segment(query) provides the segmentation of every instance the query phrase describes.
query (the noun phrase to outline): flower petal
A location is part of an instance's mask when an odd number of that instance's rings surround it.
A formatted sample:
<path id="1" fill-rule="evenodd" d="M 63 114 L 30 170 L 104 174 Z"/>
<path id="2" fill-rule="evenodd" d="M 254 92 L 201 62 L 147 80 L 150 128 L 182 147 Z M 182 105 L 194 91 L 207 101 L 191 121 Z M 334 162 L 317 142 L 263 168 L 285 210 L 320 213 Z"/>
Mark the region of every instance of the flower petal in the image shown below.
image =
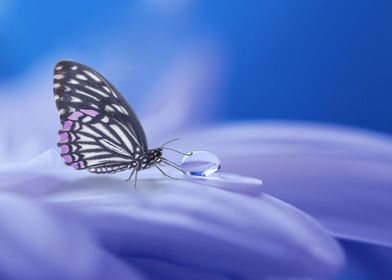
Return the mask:
<path id="1" fill-rule="evenodd" d="M 2 193 L 0 197 L 0 222 L 1 226 L 0 237 L 0 279 L 38 279 L 42 280 L 61 279 L 142 279 L 137 272 L 97 247 L 90 233 L 78 223 L 76 217 L 63 209 L 51 206 L 45 206 L 17 196 Z"/>
<path id="2" fill-rule="evenodd" d="M 288 276 L 309 277 L 330 277 L 341 267 L 344 258 L 339 246 L 318 223 L 305 214 L 287 204 L 268 195 L 250 196 L 237 194 L 189 181 L 142 179 L 138 180 L 138 191 L 134 190 L 133 185 L 107 176 L 91 176 L 71 182 L 60 181 L 53 188 L 59 190 L 39 195 L 42 200 L 69 206 L 81 212 L 89 218 L 85 221 L 95 228 L 101 241 L 107 249 L 135 262 L 140 267 L 145 269 L 150 266 L 144 262 L 140 265 L 140 258 L 161 261 L 161 265 L 150 263 L 155 270 L 168 265 L 181 267 L 186 271 L 198 270 L 202 273 L 235 276 L 248 279 L 258 279 L 262 277 L 284 277 Z M 2 186 L 9 191 L 17 191 L 21 189 L 18 182 L 13 185 Z M 27 180 L 21 184 L 33 187 Z M 48 181 L 47 185 L 53 185 L 54 181 Z M 41 183 L 46 190 L 44 179 Z M 6 175 L 0 173 L 0 178 Z"/>
<path id="3" fill-rule="evenodd" d="M 389 218 L 392 214 L 392 206 L 390 200 L 392 181 L 392 139 L 384 135 L 347 128 L 324 126 L 292 124 L 245 124 L 236 126 L 207 131 L 190 136 L 195 143 L 200 139 L 214 139 L 210 144 L 206 143 L 204 148 L 219 155 L 222 161 L 223 170 L 260 178 L 264 181 L 263 190 L 290 203 L 312 215 L 323 223 L 331 232 L 340 237 L 392 246 L 392 222 Z"/>

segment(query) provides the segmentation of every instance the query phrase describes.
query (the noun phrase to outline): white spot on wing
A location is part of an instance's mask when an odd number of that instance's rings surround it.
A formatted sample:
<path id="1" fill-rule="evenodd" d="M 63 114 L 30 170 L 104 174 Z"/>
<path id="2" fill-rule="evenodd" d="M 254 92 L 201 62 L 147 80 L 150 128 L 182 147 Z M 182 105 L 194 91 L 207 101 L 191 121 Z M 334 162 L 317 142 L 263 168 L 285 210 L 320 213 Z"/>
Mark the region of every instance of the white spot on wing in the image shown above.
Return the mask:
<path id="1" fill-rule="evenodd" d="M 65 110 L 64 109 L 60 109 L 59 112 L 60 116 L 61 115 L 65 114 Z"/>
<path id="2" fill-rule="evenodd" d="M 95 143 L 96 139 L 95 139 L 91 137 L 89 137 L 79 133 L 78 136 L 80 141 L 87 142 L 91 143 L 91 144 Z"/>
<path id="3" fill-rule="evenodd" d="M 92 160 L 89 160 L 87 161 L 88 165 L 89 166 L 102 164 L 123 162 L 125 163 L 129 162 L 129 159 L 127 159 L 120 157 L 110 157 L 106 158 Z M 100 168 L 97 168 L 97 172 L 98 170 Z"/>
<path id="4" fill-rule="evenodd" d="M 130 135 L 137 145 L 140 145 L 139 141 L 136 138 L 132 132 L 122 123 L 118 121 L 117 122 L 127 131 L 128 135 Z M 136 151 L 140 151 L 139 146 L 138 148 L 137 146 Z"/>
<path id="5" fill-rule="evenodd" d="M 87 80 L 87 77 L 83 75 L 79 74 L 77 74 L 76 77 L 77 78 L 81 80 Z"/>
<path id="6" fill-rule="evenodd" d="M 129 150 L 133 153 L 134 149 L 134 148 L 131 142 L 122 130 L 116 125 L 110 125 L 111 128 L 116 132 L 119 137 L 125 144 Z"/>
<path id="7" fill-rule="evenodd" d="M 109 105 L 106 105 L 105 108 L 105 110 L 110 112 L 114 112 L 114 108 Z"/>
<path id="8" fill-rule="evenodd" d="M 77 70 L 79 68 L 77 66 L 73 66 L 72 65 L 71 70 Z"/>
<path id="9" fill-rule="evenodd" d="M 76 93 L 84 95 L 96 100 L 97 101 L 99 101 L 99 97 L 98 99 L 97 97 L 83 91 L 81 91 L 77 89 L 75 91 Z"/>
<path id="10" fill-rule="evenodd" d="M 69 101 L 74 102 L 82 102 L 82 100 L 81 99 L 77 97 L 71 96 L 71 100 Z"/>
<path id="11" fill-rule="evenodd" d="M 87 86 L 84 87 L 95 92 L 105 97 L 106 97 L 110 96 L 104 92 L 97 89 L 93 87 Z"/>
<path id="12" fill-rule="evenodd" d="M 87 125 L 82 125 L 81 130 L 85 133 L 92 135 L 92 136 L 100 138 L 101 136 L 102 135 L 96 132 Z"/>
<path id="13" fill-rule="evenodd" d="M 92 144 L 81 144 L 81 149 L 83 153 L 88 153 L 88 150 L 102 150 L 102 147 L 98 145 Z"/>
<path id="14" fill-rule="evenodd" d="M 89 71 L 85 70 L 84 71 L 85 73 L 96 81 L 98 82 L 102 80 L 96 75 Z"/>
<path id="15" fill-rule="evenodd" d="M 83 154 L 84 158 L 84 159 L 88 159 L 93 158 L 97 156 L 107 155 L 111 155 L 112 154 L 106 151 L 101 151 L 99 152 L 84 152 L 80 153 Z"/>
<path id="16" fill-rule="evenodd" d="M 101 120 L 102 122 L 107 123 L 109 122 L 109 117 L 108 116 L 104 116 Z"/>
<path id="17" fill-rule="evenodd" d="M 121 147 L 111 142 L 106 139 L 102 139 L 102 140 L 98 141 L 108 149 L 117 153 L 124 155 L 128 157 L 131 155 Z"/>
<path id="18" fill-rule="evenodd" d="M 119 140 L 108 130 L 106 126 L 101 123 L 96 123 L 91 125 L 93 127 L 100 131 L 102 134 L 103 135 L 117 143 L 120 144 Z"/>
<path id="19" fill-rule="evenodd" d="M 83 118 L 82 122 L 86 123 L 91 121 L 92 119 L 92 117 L 91 116 L 87 116 Z"/>
<path id="20" fill-rule="evenodd" d="M 66 76 L 62 74 L 56 74 L 55 76 L 54 74 L 54 79 L 59 80 L 64 78 Z"/>
<path id="21" fill-rule="evenodd" d="M 112 104 L 113 108 L 114 107 L 121 113 L 128 115 L 128 113 L 125 109 L 125 108 L 121 106 L 116 104 Z"/>
<path id="22" fill-rule="evenodd" d="M 64 67 L 60 65 L 60 66 L 55 67 L 55 70 L 59 71 L 60 70 Z"/>
<path id="23" fill-rule="evenodd" d="M 79 84 L 79 81 L 72 79 L 68 81 L 68 83 L 73 84 Z"/>
<path id="24" fill-rule="evenodd" d="M 109 93 L 111 93 L 111 90 L 106 86 L 101 86 Z"/>
<path id="25" fill-rule="evenodd" d="M 68 133 L 70 140 L 71 141 L 75 141 L 76 140 L 76 136 L 72 133 Z"/>
<path id="26" fill-rule="evenodd" d="M 60 83 L 54 83 L 53 88 L 58 88 L 62 85 Z"/>

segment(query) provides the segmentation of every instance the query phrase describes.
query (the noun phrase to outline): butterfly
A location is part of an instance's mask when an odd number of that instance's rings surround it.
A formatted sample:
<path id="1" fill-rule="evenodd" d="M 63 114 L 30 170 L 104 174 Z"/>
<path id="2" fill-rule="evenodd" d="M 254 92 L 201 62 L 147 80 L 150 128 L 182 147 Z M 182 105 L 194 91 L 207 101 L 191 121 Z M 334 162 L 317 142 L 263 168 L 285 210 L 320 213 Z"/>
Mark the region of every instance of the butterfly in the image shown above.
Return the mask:
<path id="1" fill-rule="evenodd" d="M 56 64 L 54 70 L 54 82 L 53 86 L 56 105 L 59 113 L 62 126 L 59 132 L 60 138 L 58 145 L 65 164 L 79 170 L 87 169 L 89 172 L 102 174 L 109 173 L 114 173 L 126 170 L 132 170 L 128 181 L 135 175 L 135 188 L 137 179 L 137 172 L 155 166 L 162 174 L 171 178 L 158 166 L 166 164 L 182 171 L 177 164 L 163 157 L 163 149 L 168 149 L 185 155 L 189 155 L 164 146 L 178 139 L 171 140 L 157 148 L 149 149 L 144 130 L 134 111 L 115 87 L 99 73 L 91 68 L 80 63 L 69 61 L 61 61 Z"/>

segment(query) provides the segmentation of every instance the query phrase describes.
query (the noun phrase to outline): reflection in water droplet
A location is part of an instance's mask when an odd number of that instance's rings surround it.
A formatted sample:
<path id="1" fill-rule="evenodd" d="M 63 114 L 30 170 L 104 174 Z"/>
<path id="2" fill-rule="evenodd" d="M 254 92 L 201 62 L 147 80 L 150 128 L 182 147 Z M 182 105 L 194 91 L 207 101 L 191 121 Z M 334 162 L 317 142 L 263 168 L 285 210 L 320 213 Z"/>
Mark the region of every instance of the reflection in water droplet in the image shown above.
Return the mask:
<path id="1" fill-rule="evenodd" d="M 205 177 L 211 175 L 215 173 L 220 170 L 221 164 L 219 158 L 215 155 L 209 152 L 203 151 L 194 151 L 192 156 L 185 156 L 182 161 L 181 168 L 190 175 L 195 176 L 200 176 Z"/>

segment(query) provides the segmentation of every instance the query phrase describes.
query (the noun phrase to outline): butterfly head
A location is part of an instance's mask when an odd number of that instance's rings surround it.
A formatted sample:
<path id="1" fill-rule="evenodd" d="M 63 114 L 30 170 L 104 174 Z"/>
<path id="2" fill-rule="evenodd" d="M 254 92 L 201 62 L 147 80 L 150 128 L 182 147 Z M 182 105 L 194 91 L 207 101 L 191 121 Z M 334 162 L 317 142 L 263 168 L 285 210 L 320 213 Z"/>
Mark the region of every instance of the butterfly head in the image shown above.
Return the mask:
<path id="1" fill-rule="evenodd" d="M 152 150 L 151 149 L 154 158 L 159 159 L 162 157 L 162 148 L 158 147 L 160 148 L 156 148 Z"/>
<path id="2" fill-rule="evenodd" d="M 145 155 L 141 157 L 130 166 L 132 168 L 134 167 L 138 169 L 138 170 L 150 168 L 152 166 L 161 162 L 162 160 L 162 149 L 160 148 L 156 148 L 154 149 L 150 149 Z"/>
<path id="3" fill-rule="evenodd" d="M 161 162 L 163 153 L 162 150 L 162 148 L 158 147 L 160 148 L 157 148 L 149 150 L 147 155 L 148 161 L 152 166 L 152 164 Z"/>

